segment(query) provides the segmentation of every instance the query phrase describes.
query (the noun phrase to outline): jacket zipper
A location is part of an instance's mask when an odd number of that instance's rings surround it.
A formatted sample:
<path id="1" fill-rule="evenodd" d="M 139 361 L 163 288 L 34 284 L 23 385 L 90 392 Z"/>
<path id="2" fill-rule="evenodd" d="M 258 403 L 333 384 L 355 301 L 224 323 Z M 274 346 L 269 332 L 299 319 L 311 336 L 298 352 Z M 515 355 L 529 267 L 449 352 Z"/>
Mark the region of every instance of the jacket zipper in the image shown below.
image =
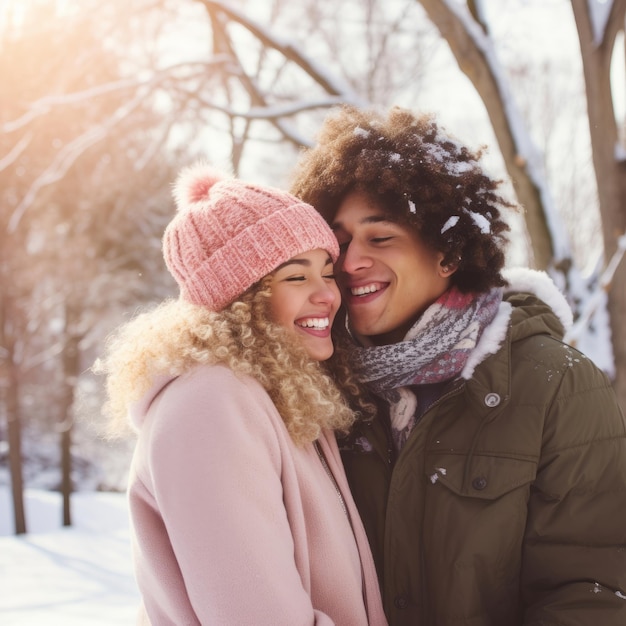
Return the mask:
<path id="1" fill-rule="evenodd" d="M 387 452 L 388 456 L 387 463 L 393 474 L 395 464 L 401 453 L 396 450 L 393 441 L 388 413 L 383 421 L 382 419 L 387 438 L 388 448 Z M 419 422 L 434 408 L 446 399 L 459 393 L 464 388 L 466 383 L 463 381 L 451 389 L 443 394 L 429 406 L 420 418 Z M 424 574 L 425 569 L 424 552 L 422 548 L 421 553 L 422 583 L 421 588 L 421 602 L 424 612 L 427 616 L 429 610 L 428 599 Z M 424 545 L 424 539 L 422 535 L 421 541 Z M 418 427 L 417 421 L 414 428 Z M 409 443 L 407 439 L 405 446 Z"/>
<path id="2" fill-rule="evenodd" d="M 429 615 L 430 609 L 429 598 L 426 587 L 426 581 L 425 574 L 426 566 L 423 546 L 425 543 L 423 534 L 424 530 L 423 528 L 424 524 L 422 519 L 421 528 L 422 535 L 420 540 L 423 548 L 420 551 L 420 557 L 422 573 L 421 580 L 421 602 L 423 609 L 423 615 Z M 458 394 L 466 385 L 466 381 L 462 381 L 454 386 L 448 391 L 443 394 L 432 403 L 426 410 L 421 419 L 429 412 L 448 398 Z M 424 513 L 422 510 L 422 518 Z"/>

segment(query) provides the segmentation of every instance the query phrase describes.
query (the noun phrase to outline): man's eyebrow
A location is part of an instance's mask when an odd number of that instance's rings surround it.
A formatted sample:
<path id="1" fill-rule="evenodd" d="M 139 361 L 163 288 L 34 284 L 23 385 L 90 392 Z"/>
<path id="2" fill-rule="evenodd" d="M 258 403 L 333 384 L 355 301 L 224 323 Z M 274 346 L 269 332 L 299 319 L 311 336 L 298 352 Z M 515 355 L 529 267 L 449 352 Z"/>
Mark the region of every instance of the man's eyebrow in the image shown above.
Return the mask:
<path id="1" fill-rule="evenodd" d="M 365 224 L 388 223 L 394 225 L 398 223 L 383 215 L 370 215 L 372 216 L 367 216 L 360 220 L 358 224 Z M 343 226 L 341 222 L 334 222 L 331 224 L 331 228 L 333 231 L 341 229 Z"/>

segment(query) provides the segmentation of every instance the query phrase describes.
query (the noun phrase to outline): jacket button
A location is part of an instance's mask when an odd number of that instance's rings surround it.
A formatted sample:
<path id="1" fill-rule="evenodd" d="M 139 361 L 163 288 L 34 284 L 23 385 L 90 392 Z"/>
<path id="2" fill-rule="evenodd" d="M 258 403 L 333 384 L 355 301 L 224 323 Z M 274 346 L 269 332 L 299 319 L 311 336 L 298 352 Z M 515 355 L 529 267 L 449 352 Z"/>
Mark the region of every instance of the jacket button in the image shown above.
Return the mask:
<path id="1" fill-rule="evenodd" d="M 396 596 L 394 600 L 394 604 L 397 609 L 405 609 L 407 608 L 409 604 L 409 600 L 407 595 L 405 594 L 400 594 Z"/>
<path id="2" fill-rule="evenodd" d="M 490 393 L 485 396 L 485 397 L 484 401 L 486 406 L 493 408 L 499 405 L 501 401 L 499 394 L 495 393 Z"/>
<path id="3" fill-rule="evenodd" d="M 484 490 L 487 486 L 487 479 L 484 477 L 477 477 L 473 479 L 472 484 L 473 488 L 477 490 Z"/>

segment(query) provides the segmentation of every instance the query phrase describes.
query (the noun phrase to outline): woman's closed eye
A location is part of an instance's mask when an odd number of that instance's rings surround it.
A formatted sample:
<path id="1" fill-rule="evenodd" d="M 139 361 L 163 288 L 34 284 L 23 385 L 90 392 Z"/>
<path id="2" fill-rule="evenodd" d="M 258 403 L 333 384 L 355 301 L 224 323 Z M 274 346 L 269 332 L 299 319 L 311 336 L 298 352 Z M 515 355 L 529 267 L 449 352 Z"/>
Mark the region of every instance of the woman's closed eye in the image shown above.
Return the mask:
<path id="1" fill-rule="evenodd" d="M 290 276 L 284 279 L 285 281 L 290 282 L 299 282 L 307 280 L 307 276 L 303 275 L 298 275 L 296 276 Z M 330 272 L 332 273 L 322 275 L 322 278 L 326 280 L 335 280 L 335 276 L 334 272 Z"/>

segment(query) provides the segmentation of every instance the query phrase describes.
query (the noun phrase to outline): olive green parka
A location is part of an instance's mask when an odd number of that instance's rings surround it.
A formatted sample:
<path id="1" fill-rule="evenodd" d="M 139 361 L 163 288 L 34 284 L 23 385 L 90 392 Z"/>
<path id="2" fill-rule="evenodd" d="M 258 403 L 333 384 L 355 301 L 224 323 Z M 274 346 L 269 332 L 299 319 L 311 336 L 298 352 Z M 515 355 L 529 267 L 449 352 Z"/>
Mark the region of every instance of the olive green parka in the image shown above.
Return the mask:
<path id="1" fill-rule="evenodd" d="M 562 296 L 536 272 L 516 275 L 523 292 L 507 293 L 497 318 L 485 332 L 463 377 L 450 385 L 417 422 L 400 454 L 394 459 L 386 408 L 370 423 L 359 423 L 341 447 L 344 465 L 374 553 L 390 626 L 626 626 L 626 425 L 608 378 L 584 355 L 561 341 L 565 327 L 548 302 L 560 313 Z"/>

